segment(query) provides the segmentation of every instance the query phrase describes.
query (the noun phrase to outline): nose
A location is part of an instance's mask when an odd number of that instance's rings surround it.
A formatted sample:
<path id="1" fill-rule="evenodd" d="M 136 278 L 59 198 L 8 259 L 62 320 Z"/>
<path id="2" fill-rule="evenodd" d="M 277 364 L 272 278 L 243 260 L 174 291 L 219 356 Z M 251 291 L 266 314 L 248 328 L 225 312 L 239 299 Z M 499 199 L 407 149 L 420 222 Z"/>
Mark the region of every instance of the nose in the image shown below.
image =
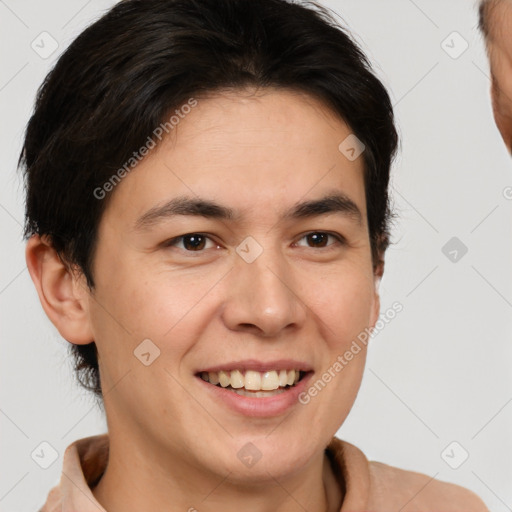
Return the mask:
<path id="1" fill-rule="evenodd" d="M 266 249 L 257 259 L 250 263 L 237 255 L 235 259 L 234 268 L 228 275 L 228 279 L 225 284 L 226 294 L 222 315 L 225 325 L 231 330 L 249 332 L 261 337 L 275 337 L 285 330 L 289 331 L 299 328 L 304 322 L 306 315 L 305 304 L 299 294 L 299 289 L 293 279 L 293 272 L 283 255 L 279 255 L 279 250 L 273 251 Z"/>

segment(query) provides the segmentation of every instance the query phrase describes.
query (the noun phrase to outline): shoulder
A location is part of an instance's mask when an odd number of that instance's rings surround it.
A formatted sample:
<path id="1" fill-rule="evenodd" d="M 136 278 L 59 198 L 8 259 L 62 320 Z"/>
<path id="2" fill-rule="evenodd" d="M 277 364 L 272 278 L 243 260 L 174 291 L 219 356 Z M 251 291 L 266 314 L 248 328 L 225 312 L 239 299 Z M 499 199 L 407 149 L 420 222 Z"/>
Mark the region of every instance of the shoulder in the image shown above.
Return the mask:
<path id="1" fill-rule="evenodd" d="M 59 512 L 63 510 L 86 510 L 75 505 L 79 503 L 83 504 L 91 501 L 90 488 L 94 486 L 101 477 L 108 461 L 109 445 L 109 438 L 107 433 L 77 440 L 68 445 L 64 452 L 62 464 L 62 475 L 58 484 L 50 490 L 45 503 L 38 512 Z M 95 510 L 103 510 L 100 506 L 96 506 Z"/>
<path id="2" fill-rule="evenodd" d="M 368 463 L 373 492 L 372 498 L 374 506 L 389 502 L 389 507 L 397 507 L 403 512 L 430 512 L 434 511 L 451 512 L 489 512 L 483 502 L 475 493 L 461 486 L 439 480 L 421 473 L 405 470 L 374 461 Z"/>
<path id="3" fill-rule="evenodd" d="M 345 496 L 341 512 L 353 512 L 363 510 L 367 512 L 443 512 L 489 512 L 482 500 L 473 492 L 461 486 L 439 480 L 425 474 L 406 470 L 375 461 L 369 461 L 363 452 L 352 444 L 334 437 L 327 449 L 334 463 L 333 469 L 344 491 Z"/>
<path id="4" fill-rule="evenodd" d="M 59 484 L 58 486 L 53 487 L 48 494 L 45 504 L 39 509 L 39 512 L 57 512 L 61 510 L 61 506 L 62 498 L 61 490 Z"/>

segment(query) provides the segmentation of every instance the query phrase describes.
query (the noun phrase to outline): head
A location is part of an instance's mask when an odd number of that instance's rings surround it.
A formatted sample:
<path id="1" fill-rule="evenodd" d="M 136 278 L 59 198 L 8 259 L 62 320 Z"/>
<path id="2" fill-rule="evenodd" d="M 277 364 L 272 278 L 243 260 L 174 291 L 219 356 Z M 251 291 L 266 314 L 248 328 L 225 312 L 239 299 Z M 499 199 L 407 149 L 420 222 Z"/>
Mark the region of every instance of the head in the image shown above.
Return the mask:
<path id="1" fill-rule="evenodd" d="M 40 88 L 20 159 L 27 186 L 26 217 L 27 263 L 47 315 L 70 345 L 79 381 L 103 400 L 111 432 L 122 425 L 125 432 L 178 453 L 185 461 L 220 471 L 232 467 L 233 453 L 258 438 L 261 452 L 281 454 L 260 468 L 280 472 L 307 460 L 329 440 L 347 416 L 361 383 L 366 346 L 308 404 L 296 404 L 284 411 L 242 413 L 225 404 L 201 377 L 207 371 L 298 367 L 311 385 L 347 351 L 359 334 L 377 322 L 380 306 L 378 284 L 383 273 L 391 216 L 388 193 L 389 173 L 397 142 L 390 99 L 361 50 L 323 7 L 273 0 L 124 0 L 86 30 L 65 51 Z M 214 450 L 204 431 L 218 440 Z"/>
<path id="2" fill-rule="evenodd" d="M 482 0 L 479 7 L 479 27 L 485 39 L 486 47 L 490 63 L 491 81 L 491 96 L 495 121 L 509 152 L 512 152 L 512 42 L 510 35 L 512 28 L 512 0 Z"/>

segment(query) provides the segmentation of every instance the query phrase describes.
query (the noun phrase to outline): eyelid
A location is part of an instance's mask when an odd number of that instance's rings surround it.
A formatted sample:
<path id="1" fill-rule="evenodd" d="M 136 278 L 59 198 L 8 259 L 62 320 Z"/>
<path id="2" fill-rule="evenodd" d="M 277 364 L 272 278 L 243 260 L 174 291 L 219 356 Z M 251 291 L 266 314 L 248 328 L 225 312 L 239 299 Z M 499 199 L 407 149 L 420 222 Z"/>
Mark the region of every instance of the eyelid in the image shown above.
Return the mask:
<path id="1" fill-rule="evenodd" d="M 196 235 L 204 237 L 217 246 L 221 245 L 215 241 L 212 236 L 206 233 L 198 232 L 189 232 L 163 241 L 160 245 L 165 248 L 166 247 L 171 247 L 176 246 L 177 243 L 182 241 L 186 237 Z M 187 253 L 200 253 L 205 251 L 206 249 L 196 251 L 192 251 L 180 248 L 179 249 Z"/>
<path id="2" fill-rule="evenodd" d="M 312 234 L 317 234 L 315 233 L 324 234 L 330 236 L 336 239 L 339 245 L 347 245 L 347 240 L 342 235 L 336 232 L 327 231 L 323 230 L 313 230 L 305 233 L 301 234 L 297 241 L 299 241 Z M 336 244 L 329 244 L 324 247 L 319 247 L 316 249 L 327 249 Z M 310 248 L 315 249 L 314 246 Z"/>
<path id="3" fill-rule="evenodd" d="M 196 235 L 201 236 L 207 239 L 218 247 L 220 244 L 213 239 L 212 235 L 201 232 L 189 232 L 166 240 L 160 244 L 163 247 L 171 247 L 176 246 L 177 243 L 181 241 L 186 237 Z M 310 230 L 300 235 L 294 245 L 308 236 L 312 234 L 322 234 L 333 237 L 338 243 L 338 245 L 346 245 L 348 241 L 342 235 L 336 232 L 321 230 Z M 213 247 L 200 250 L 194 251 L 179 248 L 182 252 L 199 254 Z M 337 245 L 335 242 L 323 247 L 307 247 L 313 249 L 327 249 L 334 245 Z"/>

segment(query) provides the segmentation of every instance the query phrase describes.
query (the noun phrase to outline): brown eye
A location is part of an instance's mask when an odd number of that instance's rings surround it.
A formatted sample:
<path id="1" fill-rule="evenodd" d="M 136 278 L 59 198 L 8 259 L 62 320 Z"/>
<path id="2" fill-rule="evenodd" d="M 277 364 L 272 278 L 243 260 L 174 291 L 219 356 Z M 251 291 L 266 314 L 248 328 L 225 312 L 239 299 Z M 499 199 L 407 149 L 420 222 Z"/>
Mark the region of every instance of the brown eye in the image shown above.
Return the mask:
<path id="1" fill-rule="evenodd" d="M 183 241 L 184 247 L 188 250 L 197 251 L 195 250 L 200 250 L 204 249 L 206 238 L 201 235 L 187 235 L 183 237 Z"/>
<path id="2" fill-rule="evenodd" d="M 323 247 L 327 245 L 328 235 L 329 234 L 318 232 L 314 233 L 313 233 L 306 235 L 307 240 L 315 246 L 318 247 Z"/>
<path id="3" fill-rule="evenodd" d="M 164 247 L 177 247 L 185 251 L 190 252 L 199 252 L 204 250 L 208 241 L 213 244 L 209 237 L 199 233 L 191 233 L 177 237 L 176 237 L 164 243 Z"/>
<path id="4" fill-rule="evenodd" d="M 343 245 L 344 241 L 343 237 L 340 235 L 324 232 L 312 232 L 303 236 L 300 240 L 306 240 L 308 247 L 315 248 L 322 248 L 329 247 L 333 245 L 339 244 Z M 333 243 L 328 243 L 329 237 L 336 241 Z"/>

